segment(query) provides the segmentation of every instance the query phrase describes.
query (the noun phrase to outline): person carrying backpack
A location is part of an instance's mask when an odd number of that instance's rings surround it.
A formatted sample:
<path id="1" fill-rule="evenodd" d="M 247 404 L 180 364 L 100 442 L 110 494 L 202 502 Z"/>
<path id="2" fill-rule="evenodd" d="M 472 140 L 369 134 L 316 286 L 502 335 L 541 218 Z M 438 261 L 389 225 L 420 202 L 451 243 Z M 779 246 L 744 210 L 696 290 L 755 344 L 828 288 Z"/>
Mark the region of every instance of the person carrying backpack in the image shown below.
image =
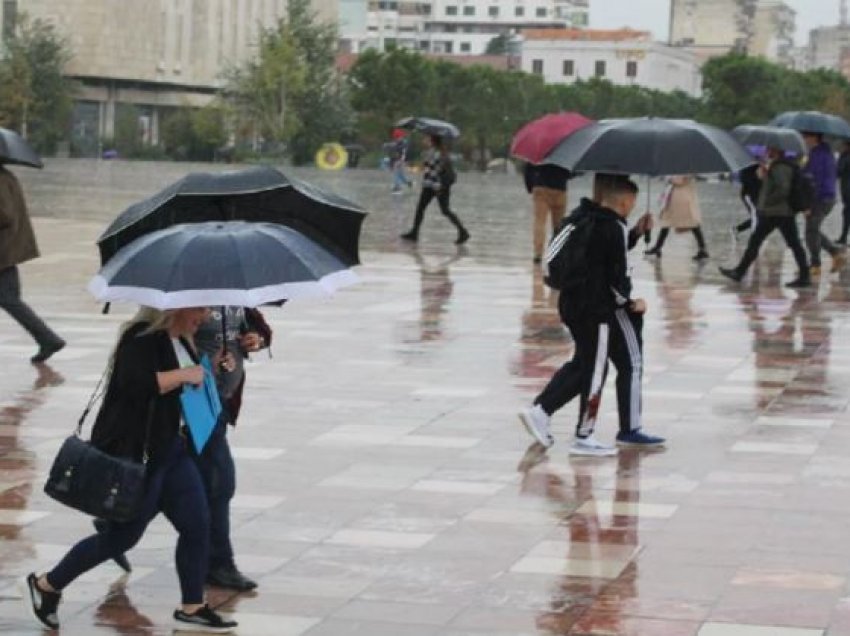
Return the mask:
<path id="1" fill-rule="evenodd" d="M 807 185 L 804 180 L 807 178 L 797 164 L 784 158 L 784 152 L 778 148 L 769 148 L 767 154 L 768 164 L 759 169 L 762 183 L 757 204 L 757 220 L 755 228 L 750 237 L 745 251 L 738 265 L 733 268 L 720 267 L 720 273 L 736 282 L 740 281 L 757 257 L 762 244 L 773 231 L 777 229 L 782 233 L 783 238 L 793 254 L 799 270 L 798 277 L 785 285 L 797 289 L 811 286 L 810 273 L 805 251 L 802 245 L 794 214 L 806 207 L 805 192 Z"/>
<path id="2" fill-rule="evenodd" d="M 419 231 L 424 218 L 424 211 L 431 201 L 436 198 L 442 213 L 456 228 L 458 233 L 455 244 L 460 245 L 464 243 L 469 239 L 470 235 L 457 216 L 450 208 L 450 200 L 451 188 L 456 180 L 456 174 L 448 150 L 441 136 L 430 135 L 427 139 L 431 148 L 424 163 L 424 169 L 421 194 L 416 208 L 413 228 L 400 236 L 401 239 L 413 242 L 418 241 Z"/>
<path id="3" fill-rule="evenodd" d="M 647 307 L 643 299 L 632 299 L 627 251 L 648 228 L 649 218 L 642 219 L 631 233 L 627 231 L 626 219 L 634 207 L 638 187 L 625 177 L 607 178 L 598 191 L 599 204 L 586 198 L 568 217 L 552 242 L 546 256 L 550 285 L 560 288 L 559 315 L 572 336 L 575 346 L 573 358 L 557 371 L 531 406 L 518 413 L 522 424 L 537 441 L 548 448 L 554 443 L 550 428 L 552 415 L 578 394 L 582 402 L 575 440 L 568 451 L 573 455 L 608 456 L 616 454 L 616 448 L 599 442 L 593 436 L 599 399 L 610 356 L 618 370 L 617 385 L 620 424 L 617 445 L 648 447 L 660 446 L 666 440 L 642 433 L 640 392 L 642 359 L 642 317 Z M 563 250 L 573 250 L 573 257 L 561 256 Z"/>
<path id="4" fill-rule="evenodd" d="M 821 274 L 821 250 L 828 252 L 832 258 L 831 272 L 838 272 L 847 261 L 844 249 L 840 248 L 824 235 L 821 229 L 824 221 L 835 205 L 836 193 L 837 165 L 831 147 L 824 141 L 822 133 L 803 132 L 803 137 L 809 150 L 805 171 L 813 181 L 815 188 L 814 202 L 805 212 L 805 239 L 811 262 L 811 275 Z"/>

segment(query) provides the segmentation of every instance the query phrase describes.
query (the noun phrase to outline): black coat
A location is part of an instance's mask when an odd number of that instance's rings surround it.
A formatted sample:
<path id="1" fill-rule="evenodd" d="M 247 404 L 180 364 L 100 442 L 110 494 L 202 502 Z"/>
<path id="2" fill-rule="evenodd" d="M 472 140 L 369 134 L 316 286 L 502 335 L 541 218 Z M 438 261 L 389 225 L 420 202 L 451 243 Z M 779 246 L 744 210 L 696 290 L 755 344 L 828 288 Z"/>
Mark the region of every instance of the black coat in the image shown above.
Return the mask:
<path id="1" fill-rule="evenodd" d="M 122 336 L 115 354 L 114 364 L 105 396 L 92 431 L 92 443 L 98 448 L 113 455 L 141 460 L 145 450 L 146 428 L 150 417 L 150 440 L 148 450 L 150 457 L 154 458 L 170 445 L 179 430 L 181 415 L 180 388 L 160 395 L 156 373 L 180 368 L 170 337 L 165 331 L 142 334 L 148 325 L 141 323 L 132 327 Z M 197 362 L 193 349 L 186 340 L 180 340 Z"/>

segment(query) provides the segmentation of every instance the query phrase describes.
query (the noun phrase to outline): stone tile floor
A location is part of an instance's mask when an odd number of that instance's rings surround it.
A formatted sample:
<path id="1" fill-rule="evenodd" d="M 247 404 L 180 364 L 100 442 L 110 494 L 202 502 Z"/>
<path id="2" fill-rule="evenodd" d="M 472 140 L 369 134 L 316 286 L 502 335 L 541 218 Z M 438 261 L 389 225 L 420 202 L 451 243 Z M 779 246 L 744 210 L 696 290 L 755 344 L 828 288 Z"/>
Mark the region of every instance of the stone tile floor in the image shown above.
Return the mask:
<path id="1" fill-rule="evenodd" d="M 240 474 L 232 521 L 239 565 L 261 583 L 256 593 L 236 595 L 210 589 L 210 601 L 240 621 L 239 634 L 286 636 L 644 635 L 648 636 L 850 636 L 850 466 L 850 338 L 848 277 L 824 277 L 817 289 L 796 293 L 780 287 L 793 274 L 791 261 L 776 245 L 767 249 L 752 280 L 740 287 L 723 285 L 714 272 L 715 262 L 702 269 L 691 263 L 684 240 L 676 238 L 661 264 L 635 257 L 636 287 L 650 305 L 646 326 L 645 412 L 647 428 L 671 440 L 665 453 L 621 452 L 616 459 L 574 459 L 565 454 L 576 409 L 571 405 L 556 417 L 557 444 L 547 453 L 532 445 L 515 417 L 571 352 L 548 292 L 522 246 L 500 264 L 483 244 L 488 232 L 479 228 L 468 248 L 457 250 L 437 237 L 436 213 L 418 250 L 379 240 L 364 253 L 363 282 L 324 302 L 295 303 L 266 312 L 277 334 L 272 358 L 260 354 L 250 365 L 245 415 L 231 437 Z M 23 267 L 25 297 L 71 343 L 43 368 L 28 365 L 33 346 L 6 316 L 0 321 L 0 633 L 38 634 L 25 613 L 15 582 L 26 572 L 46 568 L 90 528 L 90 520 L 51 501 L 41 492 L 46 471 L 96 383 L 126 308 L 104 317 L 83 290 L 95 266 L 92 242 L 104 223 L 88 220 L 38 218 L 36 224 L 45 257 Z M 67 589 L 61 615 L 65 634 L 172 634 L 170 614 L 178 598 L 171 527 L 158 519 L 131 555 L 136 570 L 127 580 L 108 562 Z M 611 388 L 604 399 L 600 438 L 611 440 L 617 425 Z M 516 231 L 528 232 L 524 217 L 516 217 Z"/>

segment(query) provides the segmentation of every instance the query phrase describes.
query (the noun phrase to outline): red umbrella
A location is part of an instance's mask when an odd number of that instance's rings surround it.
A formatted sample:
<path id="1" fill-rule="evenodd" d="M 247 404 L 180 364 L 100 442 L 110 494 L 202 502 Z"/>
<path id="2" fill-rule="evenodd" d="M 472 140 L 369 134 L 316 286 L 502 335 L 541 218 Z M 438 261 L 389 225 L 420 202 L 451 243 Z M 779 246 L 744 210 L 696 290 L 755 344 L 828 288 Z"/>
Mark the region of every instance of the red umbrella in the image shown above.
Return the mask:
<path id="1" fill-rule="evenodd" d="M 528 123 L 519 130 L 514 137 L 511 146 L 511 155 L 535 164 L 541 162 L 557 144 L 573 133 L 593 123 L 593 120 L 589 119 L 578 113 L 572 112 L 566 112 L 546 115 Z"/>

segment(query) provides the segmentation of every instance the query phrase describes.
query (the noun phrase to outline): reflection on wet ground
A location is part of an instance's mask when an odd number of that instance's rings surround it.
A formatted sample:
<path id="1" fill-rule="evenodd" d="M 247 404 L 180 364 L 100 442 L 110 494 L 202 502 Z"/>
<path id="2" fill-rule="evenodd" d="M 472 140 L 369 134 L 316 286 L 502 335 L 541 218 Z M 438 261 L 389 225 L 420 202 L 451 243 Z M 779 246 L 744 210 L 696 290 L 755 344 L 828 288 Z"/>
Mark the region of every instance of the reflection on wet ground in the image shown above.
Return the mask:
<path id="1" fill-rule="evenodd" d="M 616 459 L 571 459 L 565 454 L 575 415 L 572 405 L 555 417 L 556 445 L 547 452 L 529 442 L 514 413 L 530 401 L 572 350 L 558 319 L 555 298 L 531 263 L 529 204 L 516 175 L 462 175 L 454 205 L 474 235 L 467 247 L 454 247 L 452 228 L 430 209 L 418 247 L 395 240 L 412 215 L 415 194 L 390 195 L 388 174 L 364 171 L 302 176 L 326 183 L 372 210 L 364 229 L 363 283 L 326 302 L 293 303 L 266 312 L 277 334 L 273 358 L 261 355 L 250 363 L 245 416 L 231 437 L 240 474 L 232 521 L 240 567 L 261 582 L 257 593 L 242 596 L 211 589 L 211 602 L 236 617 L 245 635 L 373 636 L 490 635 L 789 636 L 850 636 L 850 496 L 848 405 L 850 398 L 850 298 L 847 274 L 824 276 L 817 288 L 797 294 L 781 287 L 796 272 L 778 242 L 767 246 L 750 279 L 740 286 L 723 284 L 715 268 L 741 253 L 727 229 L 742 214 L 729 184 L 702 184 L 701 191 L 713 261 L 694 265 L 690 240 L 671 241 L 661 262 L 633 256 L 636 291 L 647 299 L 645 394 L 646 421 L 672 443 L 663 453 L 622 452 Z M 14 634 L 39 633 L 29 623 L 14 582 L 26 572 L 48 566 L 91 527 L 89 520 L 54 503 L 41 492 L 45 474 L 63 438 L 70 433 L 108 358 L 115 331 L 129 307 L 104 316 L 83 290 L 97 263 L 92 243 L 109 216 L 180 175 L 187 166 L 57 162 L 42 173 L 25 173 L 44 257 L 23 267 L 25 296 L 70 343 L 48 366 L 29 366 L 33 347 L 4 315 L 0 323 L 0 632 Z M 171 634 L 170 615 L 179 593 L 172 563 L 175 534 L 159 519 L 130 555 L 135 570 L 127 580 L 111 562 L 91 571 L 68 589 L 60 612 L 68 634 Z M 600 437 L 611 440 L 617 426 L 611 389 L 603 401 Z M 587 186 L 578 181 L 570 194 L 574 202 Z"/>

